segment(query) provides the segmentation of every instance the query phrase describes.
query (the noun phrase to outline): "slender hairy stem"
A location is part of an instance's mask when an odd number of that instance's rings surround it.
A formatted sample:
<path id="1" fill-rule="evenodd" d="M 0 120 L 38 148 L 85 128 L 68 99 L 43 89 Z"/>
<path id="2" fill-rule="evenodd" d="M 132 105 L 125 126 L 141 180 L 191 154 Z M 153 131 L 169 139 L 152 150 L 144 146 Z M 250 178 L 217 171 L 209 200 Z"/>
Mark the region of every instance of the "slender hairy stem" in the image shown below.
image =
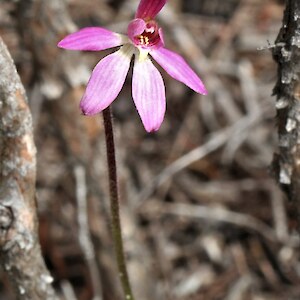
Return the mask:
<path id="1" fill-rule="evenodd" d="M 115 155 L 114 135 L 113 134 L 112 118 L 110 108 L 110 106 L 103 111 L 104 127 L 105 127 L 106 147 L 107 151 L 108 173 L 109 177 L 110 199 L 111 214 L 112 232 L 114 242 L 115 250 L 117 261 L 119 274 L 123 289 L 126 296 L 126 300 L 134 300 L 130 284 L 124 255 L 122 235 L 120 220 L 119 207 L 119 200 L 117 178 L 117 171 Z"/>

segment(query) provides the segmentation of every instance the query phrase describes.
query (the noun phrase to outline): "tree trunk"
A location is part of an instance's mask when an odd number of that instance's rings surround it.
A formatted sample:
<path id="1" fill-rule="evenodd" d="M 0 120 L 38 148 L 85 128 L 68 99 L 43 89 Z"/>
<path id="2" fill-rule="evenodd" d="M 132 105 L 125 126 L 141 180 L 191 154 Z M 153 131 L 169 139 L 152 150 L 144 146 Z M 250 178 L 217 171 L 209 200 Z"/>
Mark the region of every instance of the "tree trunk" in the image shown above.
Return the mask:
<path id="1" fill-rule="evenodd" d="M 6 47 L 0 37 L 0 68 L 1 72 L 0 83 L 0 262 L 15 289 L 17 299 L 28 300 L 57 299 L 51 285 L 52 279 L 44 263 L 39 244 L 37 226 L 35 195 L 36 159 L 36 150 L 33 138 L 32 127 L 32 121 L 24 89 L 21 83 L 14 64 Z"/>
<path id="2" fill-rule="evenodd" d="M 282 27 L 277 38 L 273 52 L 273 56 L 278 65 L 278 79 L 274 91 L 276 97 L 276 102 L 278 129 L 279 145 L 278 152 L 274 155 L 273 168 L 277 179 L 286 193 L 288 197 L 296 207 L 298 218 L 299 220 L 300 212 L 300 4 L 299 0 L 287 0 L 284 15 Z M 300 228 L 298 221 L 298 231 Z"/>

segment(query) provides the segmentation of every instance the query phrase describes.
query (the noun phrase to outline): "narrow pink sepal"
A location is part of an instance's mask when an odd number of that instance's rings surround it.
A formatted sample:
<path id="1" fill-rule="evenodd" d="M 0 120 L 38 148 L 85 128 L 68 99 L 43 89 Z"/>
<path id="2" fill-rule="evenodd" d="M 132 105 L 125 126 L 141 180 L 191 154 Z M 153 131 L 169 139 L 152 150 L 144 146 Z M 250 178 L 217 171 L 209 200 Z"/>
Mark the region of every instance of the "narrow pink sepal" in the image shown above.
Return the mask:
<path id="1" fill-rule="evenodd" d="M 135 16 L 137 18 L 148 19 L 153 19 L 160 11 L 166 3 L 167 0 L 141 0 L 139 5 Z"/>
<path id="2" fill-rule="evenodd" d="M 80 30 L 67 36 L 62 40 L 58 43 L 58 47 L 71 50 L 99 51 L 119 46 L 123 44 L 122 40 L 121 35 L 100 27 L 88 27 Z"/>
<path id="3" fill-rule="evenodd" d="M 170 76 L 179 81 L 183 83 L 195 91 L 201 94 L 206 95 L 207 91 L 203 83 L 196 73 L 195 73 L 183 58 L 178 54 L 165 48 L 161 47 L 154 50 L 150 52 L 151 56 L 157 61 L 157 63 L 161 65 Z"/>
<path id="4" fill-rule="evenodd" d="M 161 74 L 159 72 L 148 57 L 140 61 L 138 57 L 136 57 L 133 71 L 132 86 L 132 94 L 135 105 L 140 116 L 144 126 L 147 132 L 151 132 L 156 131 L 159 129 L 164 118 L 166 107 L 165 88 Z"/>
<path id="5" fill-rule="evenodd" d="M 163 29 L 161 28 L 159 28 L 158 33 L 159 31 L 160 41 L 161 41 L 160 44 L 161 47 L 164 47 L 165 44 L 164 37 Z"/>
<path id="6" fill-rule="evenodd" d="M 134 40 L 135 37 L 143 33 L 146 27 L 146 22 L 142 19 L 138 19 L 138 18 L 133 20 L 129 23 L 127 31 L 128 37 L 132 40 Z"/>
<path id="7" fill-rule="evenodd" d="M 118 95 L 125 81 L 126 76 L 130 65 L 131 57 L 128 53 L 124 53 L 122 48 L 114 53 L 105 57 L 98 63 L 94 69 L 90 79 L 87 86 L 85 93 L 80 103 L 80 107 L 84 115 L 93 115 L 101 111 L 109 106 L 115 99 Z"/>

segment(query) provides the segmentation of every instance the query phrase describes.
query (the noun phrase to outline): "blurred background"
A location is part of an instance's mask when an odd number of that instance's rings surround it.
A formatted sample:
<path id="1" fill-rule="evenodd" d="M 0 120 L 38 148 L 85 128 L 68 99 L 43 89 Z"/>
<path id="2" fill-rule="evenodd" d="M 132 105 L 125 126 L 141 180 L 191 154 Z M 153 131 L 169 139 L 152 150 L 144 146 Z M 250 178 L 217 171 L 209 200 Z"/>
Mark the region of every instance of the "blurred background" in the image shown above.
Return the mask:
<path id="1" fill-rule="evenodd" d="M 167 113 L 161 129 L 153 134 L 146 133 L 135 110 L 131 95 L 131 71 L 118 98 L 112 105 L 115 127 L 124 240 L 130 275 L 137 300 L 195 300 L 300 299 L 299 238 L 295 232 L 294 210 L 272 178 L 271 162 L 277 143 L 275 102 L 271 95 L 277 77 L 277 67 L 272 59 L 271 49 L 281 26 L 285 1 L 265 0 L 171 0 L 157 18 L 164 32 L 167 47 L 183 55 L 204 81 L 209 92 L 207 96 L 198 95 L 162 71 L 167 91 Z M 41 245 L 47 265 L 54 278 L 54 285 L 61 298 L 67 300 L 122 299 L 110 235 L 108 189 L 104 137 L 101 115 L 86 118 L 81 115 L 78 105 L 93 67 L 100 59 L 111 52 L 75 52 L 58 49 L 55 44 L 66 35 L 84 26 L 102 26 L 121 33 L 126 33 L 128 23 L 133 17 L 139 1 L 127 0 L 34 0 L 2 1 L 0 3 L 0 34 L 11 52 L 26 90 L 33 117 L 38 160 L 37 195 Z M 15 300 L 5 273 L 0 271 L 0 300 Z"/>

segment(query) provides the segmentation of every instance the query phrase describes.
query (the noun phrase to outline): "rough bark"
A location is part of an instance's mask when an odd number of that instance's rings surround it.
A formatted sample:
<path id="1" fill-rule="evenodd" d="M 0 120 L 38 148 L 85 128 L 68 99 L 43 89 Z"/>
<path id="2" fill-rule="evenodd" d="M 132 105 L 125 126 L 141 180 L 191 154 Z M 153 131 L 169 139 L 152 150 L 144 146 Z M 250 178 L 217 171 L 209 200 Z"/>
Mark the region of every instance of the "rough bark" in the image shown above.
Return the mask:
<path id="1" fill-rule="evenodd" d="M 24 300 L 57 299 L 51 285 L 52 279 L 43 261 L 38 239 L 35 194 L 36 160 L 35 156 L 36 152 L 32 131 L 32 121 L 24 89 L 21 83 L 14 64 L 6 47 L 0 37 L 0 67 L 1 71 L 0 82 L 0 262 L 3 268 L 7 273 L 16 293 L 16 298 Z"/>
<path id="2" fill-rule="evenodd" d="M 284 15 L 282 27 L 277 38 L 273 52 L 274 59 L 278 64 L 278 79 L 273 93 L 277 96 L 276 102 L 278 129 L 279 145 L 278 152 L 274 156 L 273 167 L 278 181 L 286 192 L 289 199 L 292 200 L 298 211 L 298 216 L 300 211 L 300 4 L 299 0 L 287 0 Z"/>

